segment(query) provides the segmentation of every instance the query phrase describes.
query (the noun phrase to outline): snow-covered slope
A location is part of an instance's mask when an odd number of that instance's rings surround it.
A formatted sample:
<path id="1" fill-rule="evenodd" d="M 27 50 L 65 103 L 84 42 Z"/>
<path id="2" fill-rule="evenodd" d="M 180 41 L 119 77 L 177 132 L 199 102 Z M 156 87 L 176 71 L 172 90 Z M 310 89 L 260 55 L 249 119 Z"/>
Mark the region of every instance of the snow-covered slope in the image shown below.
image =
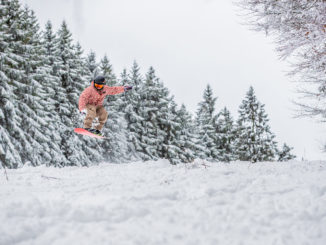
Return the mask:
<path id="1" fill-rule="evenodd" d="M 41 167 L 29 167 L 8 171 L 9 183 L 1 171 L 0 179 L 0 245 L 19 244 L 80 244 L 138 244 L 142 245 L 149 244 L 202 244 L 206 245 L 227 244 L 285 244 L 296 245 L 305 244 L 322 245 L 326 244 L 326 162 L 252 163 L 237 162 L 230 164 L 199 162 L 195 164 L 172 166 L 164 161 L 115 165 L 107 164 L 86 168 L 69 167 L 60 169 Z"/>

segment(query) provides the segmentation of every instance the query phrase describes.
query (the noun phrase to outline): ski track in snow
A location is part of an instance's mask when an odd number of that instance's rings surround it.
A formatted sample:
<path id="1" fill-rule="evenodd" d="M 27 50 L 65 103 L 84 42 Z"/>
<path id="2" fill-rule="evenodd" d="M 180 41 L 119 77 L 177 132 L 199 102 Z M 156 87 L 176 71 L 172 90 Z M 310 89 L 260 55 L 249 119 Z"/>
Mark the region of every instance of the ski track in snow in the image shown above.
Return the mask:
<path id="1" fill-rule="evenodd" d="M 97 244 L 132 245 L 159 244 L 228 245 L 253 244 L 326 245 L 326 162 L 255 163 L 237 162 L 227 164 L 198 161 L 194 164 L 172 166 L 167 162 L 162 160 L 157 162 L 140 162 L 129 164 L 102 164 L 87 168 L 69 167 L 60 169 L 51 167 L 26 167 L 16 170 L 7 170 L 9 182 L 7 182 L 2 169 L 0 177 L 0 245 L 26 245 Z"/>

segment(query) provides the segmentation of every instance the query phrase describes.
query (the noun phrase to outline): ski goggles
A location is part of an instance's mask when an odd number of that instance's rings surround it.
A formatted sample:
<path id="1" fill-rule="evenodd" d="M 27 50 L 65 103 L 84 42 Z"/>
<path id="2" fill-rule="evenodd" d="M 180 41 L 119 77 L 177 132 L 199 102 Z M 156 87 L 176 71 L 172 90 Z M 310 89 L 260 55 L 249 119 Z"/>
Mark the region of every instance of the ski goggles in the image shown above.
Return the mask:
<path id="1" fill-rule="evenodd" d="M 103 84 L 99 84 L 95 83 L 94 85 L 97 89 L 101 89 L 105 86 Z"/>

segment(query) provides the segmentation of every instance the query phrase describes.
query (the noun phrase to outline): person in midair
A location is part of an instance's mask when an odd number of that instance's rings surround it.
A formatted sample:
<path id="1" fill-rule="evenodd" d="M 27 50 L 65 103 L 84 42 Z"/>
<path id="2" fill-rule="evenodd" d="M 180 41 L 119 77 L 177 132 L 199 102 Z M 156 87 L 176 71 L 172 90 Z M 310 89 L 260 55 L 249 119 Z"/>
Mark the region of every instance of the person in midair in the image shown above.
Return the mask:
<path id="1" fill-rule="evenodd" d="M 132 89 L 132 86 L 123 86 L 111 87 L 106 85 L 105 76 L 97 76 L 91 83 L 91 85 L 84 90 L 81 94 L 79 98 L 79 109 L 82 114 L 86 115 L 84 122 L 84 129 L 88 131 L 97 135 L 102 135 L 101 131 L 108 117 L 108 114 L 103 105 L 104 98 L 108 95 L 114 95 L 119 94 Z M 99 123 L 93 130 L 92 124 L 95 117 L 98 117 Z"/>

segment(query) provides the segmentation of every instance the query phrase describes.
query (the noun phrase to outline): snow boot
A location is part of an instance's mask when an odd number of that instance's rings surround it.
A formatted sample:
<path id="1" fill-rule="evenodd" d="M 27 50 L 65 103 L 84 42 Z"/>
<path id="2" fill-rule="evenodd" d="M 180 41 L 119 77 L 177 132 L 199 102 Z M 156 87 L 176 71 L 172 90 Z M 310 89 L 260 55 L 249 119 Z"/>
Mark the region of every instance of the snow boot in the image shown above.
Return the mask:
<path id="1" fill-rule="evenodd" d="M 99 136 L 103 136 L 101 131 L 96 129 L 94 130 L 95 132 L 93 133 Z"/>
<path id="2" fill-rule="evenodd" d="M 99 136 L 103 136 L 100 130 L 89 128 L 83 128 L 86 130 L 94 134 Z"/>
<path id="3" fill-rule="evenodd" d="M 88 128 L 83 128 L 86 130 L 90 132 L 91 133 L 96 134 L 96 129 Z"/>

